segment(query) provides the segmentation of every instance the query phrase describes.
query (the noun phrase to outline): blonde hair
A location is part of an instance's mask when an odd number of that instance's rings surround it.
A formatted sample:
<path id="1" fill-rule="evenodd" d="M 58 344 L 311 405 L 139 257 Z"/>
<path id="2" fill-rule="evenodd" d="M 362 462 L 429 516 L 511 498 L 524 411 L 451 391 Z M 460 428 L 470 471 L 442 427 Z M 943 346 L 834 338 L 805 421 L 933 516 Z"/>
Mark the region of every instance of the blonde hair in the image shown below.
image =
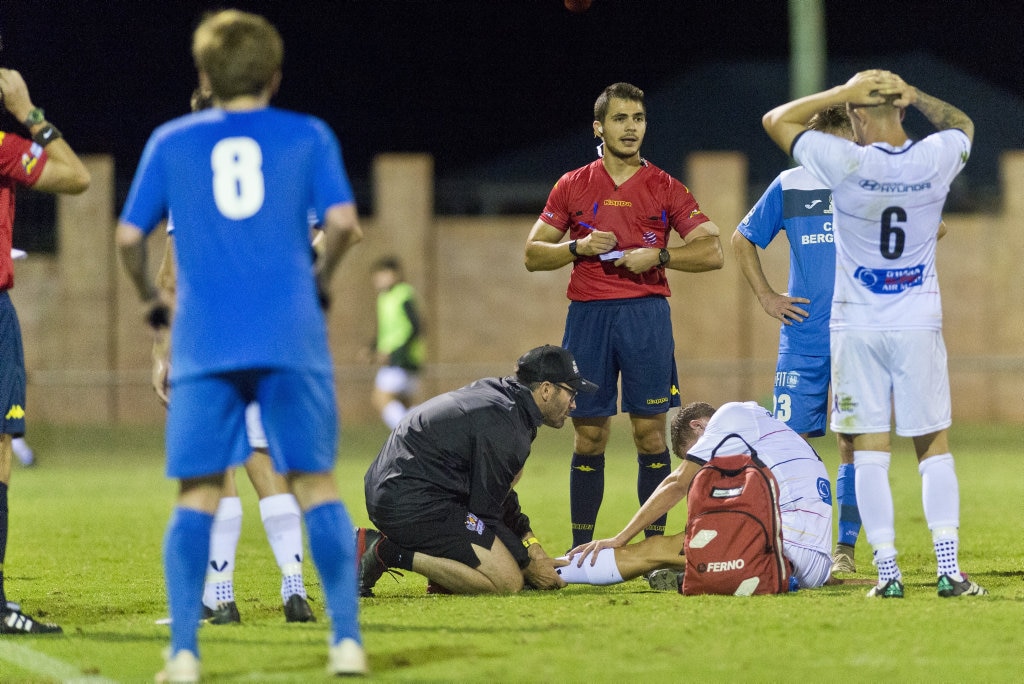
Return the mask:
<path id="1" fill-rule="evenodd" d="M 283 41 L 277 29 L 263 16 L 237 10 L 225 10 L 211 14 L 204 18 L 194 32 L 192 50 L 195 67 L 207 76 L 213 96 L 219 100 L 226 100 L 245 95 L 258 95 L 269 86 L 280 69 L 283 59 Z"/>

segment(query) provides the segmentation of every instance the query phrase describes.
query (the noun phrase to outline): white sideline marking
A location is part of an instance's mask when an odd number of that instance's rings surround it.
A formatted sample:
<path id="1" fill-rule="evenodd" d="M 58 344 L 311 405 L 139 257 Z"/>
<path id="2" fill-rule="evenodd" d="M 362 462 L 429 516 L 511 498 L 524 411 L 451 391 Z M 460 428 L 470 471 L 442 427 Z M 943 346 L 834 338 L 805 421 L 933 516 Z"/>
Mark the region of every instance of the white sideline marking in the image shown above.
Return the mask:
<path id="1" fill-rule="evenodd" d="M 67 684 L 82 682 L 115 684 L 112 680 L 97 676 L 88 676 L 81 673 L 80 669 L 70 664 L 36 651 L 26 646 L 17 644 L 6 638 L 0 640 L 0 664 L 5 662 L 16 666 L 32 674 L 61 681 Z"/>

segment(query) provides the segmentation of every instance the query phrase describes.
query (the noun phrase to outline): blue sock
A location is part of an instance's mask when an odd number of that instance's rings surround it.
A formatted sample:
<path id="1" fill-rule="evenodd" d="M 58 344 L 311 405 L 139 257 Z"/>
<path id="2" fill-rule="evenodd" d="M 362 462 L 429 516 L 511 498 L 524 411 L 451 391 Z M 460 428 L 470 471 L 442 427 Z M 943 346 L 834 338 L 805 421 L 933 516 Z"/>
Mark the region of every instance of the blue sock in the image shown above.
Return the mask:
<path id="1" fill-rule="evenodd" d="M 332 632 L 331 645 L 335 645 L 345 638 L 350 638 L 362 644 L 358 621 L 358 592 L 355 541 L 352 524 L 345 508 L 340 501 L 329 501 L 307 510 L 304 515 L 312 558 L 320 577 L 326 599 L 326 609 L 331 620 Z"/>
<path id="2" fill-rule="evenodd" d="M 837 478 L 836 495 L 839 505 L 839 516 L 838 543 L 854 547 L 861 529 L 861 520 L 857 503 L 854 482 L 854 464 L 840 464 Z"/>
<path id="3" fill-rule="evenodd" d="M 573 453 L 570 477 L 570 500 L 573 547 L 590 542 L 593 538 L 597 515 L 603 500 L 605 455 L 585 456 Z"/>
<path id="4" fill-rule="evenodd" d="M 202 611 L 202 598 L 209 547 L 209 541 L 214 515 L 200 511 L 179 506 L 174 509 L 164 537 L 164 569 L 171 623 L 171 655 L 183 650 L 189 650 L 198 657 L 197 633 Z"/>
<path id="5" fill-rule="evenodd" d="M 637 489 L 639 502 L 641 507 L 671 471 L 671 466 L 669 453 L 667 449 L 663 452 L 658 454 L 648 454 L 638 453 L 637 460 L 639 466 L 638 471 Z M 645 537 L 664 534 L 667 521 L 667 513 L 647 526 L 644 531 Z"/>

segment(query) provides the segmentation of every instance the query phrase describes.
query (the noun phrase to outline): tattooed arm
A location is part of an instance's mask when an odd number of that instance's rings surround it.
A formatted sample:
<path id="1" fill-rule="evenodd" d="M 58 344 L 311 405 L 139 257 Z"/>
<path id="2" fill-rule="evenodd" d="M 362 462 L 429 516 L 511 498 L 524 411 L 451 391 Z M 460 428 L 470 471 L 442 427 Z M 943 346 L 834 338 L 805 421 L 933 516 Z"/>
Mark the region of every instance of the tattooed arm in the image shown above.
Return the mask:
<path id="1" fill-rule="evenodd" d="M 939 99 L 929 95 L 915 87 L 907 87 L 900 99 L 893 103 L 897 106 L 914 106 L 928 119 L 937 130 L 958 129 L 962 130 L 973 143 L 974 125 L 972 121 L 966 114 L 955 107 Z"/>

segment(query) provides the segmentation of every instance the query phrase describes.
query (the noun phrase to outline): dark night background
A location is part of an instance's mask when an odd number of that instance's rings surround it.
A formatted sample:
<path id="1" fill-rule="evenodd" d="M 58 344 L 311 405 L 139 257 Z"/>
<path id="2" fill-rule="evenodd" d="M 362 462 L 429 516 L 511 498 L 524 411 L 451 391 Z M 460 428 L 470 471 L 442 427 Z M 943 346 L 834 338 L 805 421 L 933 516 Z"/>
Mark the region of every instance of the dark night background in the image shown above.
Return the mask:
<path id="1" fill-rule="evenodd" d="M 665 85 L 715 62 L 784 63 L 789 50 L 785 1 L 594 0 L 591 10 L 578 16 L 565 10 L 561 0 L 365 0 L 258 2 L 5 0 L 0 8 L 1 63 L 22 72 L 33 98 L 80 153 L 114 153 L 120 173 L 129 177 L 151 129 L 186 110 L 195 75 L 189 52 L 191 31 L 203 10 L 229 6 L 259 12 L 279 26 L 285 41 L 284 83 L 275 104 L 324 117 L 337 132 L 358 194 L 365 194 L 373 156 L 385 151 L 425 151 L 434 154 L 438 177 L 458 176 L 463 169 L 497 160 L 517 150 L 576 135 L 592 154 L 589 132 L 593 99 L 605 85 L 622 79 L 637 84 L 651 96 Z M 828 58 L 856 66 L 888 66 L 887 59 L 909 54 L 933 56 L 993 90 L 1001 100 L 1024 109 L 1024 3 L 989 3 L 862 0 L 826 3 Z M 756 96 L 719 98 L 713 82 L 671 104 L 671 112 L 652 113 L 652 126 L 681 126 L 692 112 L 714 110 L 716 119 L 757 123 L 767 107 Z M 590 159 L 553 159 L 550 175 L 535 180 L 549 184 L 561 173 Z M 999 147 L 1024 147 L 1024 125 L 1001 131 Z M 976 116 L 970 105 L 940 86 L 928 91 Z M 761 155 L 767 138 L 751 134 L 747 153 Z M 769 89 L 788 99 L 785 69 Z M 5 115 L 1 127 L 18 131 L 18 124 Z M 767 164 L 780 169 L 786 158 L 780 153 Z M 645 147 L 645 153 L 659 164 L 659 155 Z M 918 74 L 901 74 L 914 84 Z"/>

